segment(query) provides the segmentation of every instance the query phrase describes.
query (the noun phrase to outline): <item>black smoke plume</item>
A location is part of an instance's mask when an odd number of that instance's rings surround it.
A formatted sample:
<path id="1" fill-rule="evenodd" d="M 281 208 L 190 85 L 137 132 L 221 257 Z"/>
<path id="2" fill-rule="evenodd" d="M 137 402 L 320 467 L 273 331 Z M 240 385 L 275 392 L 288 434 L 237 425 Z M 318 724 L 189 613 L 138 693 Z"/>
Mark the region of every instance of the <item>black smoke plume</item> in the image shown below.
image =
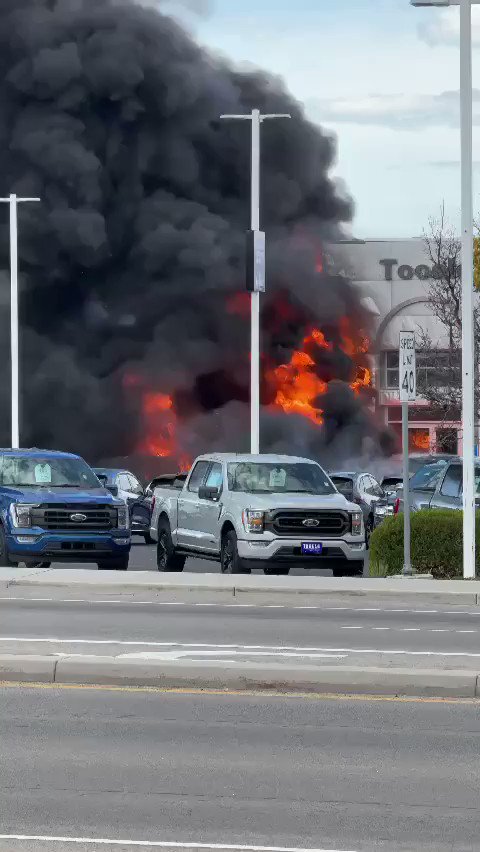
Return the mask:
<path id="1" fill-rule="evenodd" d="M 340 314 L 361 311 L 354 291 L 344 282 L 314 273 L 316 245 L 336 239 L 352 211 L 351 203 L 328 178 L 336 151 L 332 139 L 306 120 L 301 106 L 285 90 L 280 80 L 262 72 L 240 72 L 199 48 L 179 24 L 156 8 L 126 0 L 2 0 L 0 14 L 0 127 L 1 195 L 41 196 L 41 205 L 23 205 L 19 213 L 20 241 L 22 348 L 22 444 L 77 450 L 91 461 L 131 455 L 141 442 L 144 423 L 138 396 L 130 391 L 126 377 L 133 374 L 154 389 L 176 396 L 180 430 L 189 453 L 220 446 L 243 450 L 248 444 L 248 325 L 242 317 L 226 311 L 226 298 L 244 287 L 244 233 L 249 223 L 249 124 L 218 121 L 221 113 L 244 113 L 256 107 L 265 112 L 290 112 L 291 121 L 265 123 L 262 129 L 262 225 L 268 232 L 269 302 L 278 290 L 289 293 L 302 314 L 334 326 Z M 333 383 L 326 405 L 328 426 L 322 439 L 317 426 L 267 410 L 265 414 L 265 446 L 320 452 L 328 435 L 337 441 L 342 430 L 349 447 L 359 445 L 371 427 L 364 409 L 344 387 L 338 396 Z M 0 430 L 4 445 L 9 442 L 8 271 L 8 214 L 3 207 L 0 230 L 1 412 Z M 264 344 L 278 363 L 296 347 L 305 328 L 291 320 L 265 336 Z"/>

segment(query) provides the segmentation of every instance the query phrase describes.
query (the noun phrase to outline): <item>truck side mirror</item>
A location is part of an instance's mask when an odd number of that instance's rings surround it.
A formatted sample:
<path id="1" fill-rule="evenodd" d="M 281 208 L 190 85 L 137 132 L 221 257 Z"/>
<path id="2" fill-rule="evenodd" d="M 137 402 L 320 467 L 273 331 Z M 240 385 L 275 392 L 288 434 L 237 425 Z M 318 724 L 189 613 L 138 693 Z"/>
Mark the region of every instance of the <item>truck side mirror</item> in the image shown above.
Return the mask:
<path id="1" fill-rule="evenodd" d="M 203 499 L 210 500 L 215 502 L 219 500 L 220 495 L 220 491 L 217 487 L 200 486 L 198 493 L 199 499 Z"/>
<path id="2" fill-rule="evenodd" d="M 113 495 L 111 496 L 117 497 L 118 495 L 118 486 L 114 485 L 106 485 L 107 490 Z"/>

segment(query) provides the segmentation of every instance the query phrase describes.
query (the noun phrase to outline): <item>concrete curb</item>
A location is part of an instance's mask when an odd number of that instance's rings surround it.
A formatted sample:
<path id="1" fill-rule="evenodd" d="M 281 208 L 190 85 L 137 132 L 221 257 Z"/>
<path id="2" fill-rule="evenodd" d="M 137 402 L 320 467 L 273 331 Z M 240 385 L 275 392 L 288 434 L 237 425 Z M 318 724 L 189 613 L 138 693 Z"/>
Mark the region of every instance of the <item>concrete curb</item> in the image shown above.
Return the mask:
<path id="1" fill-rule="evenodd" d="M 246 663 L 235 667 L 224 664 L 183 663 L 159 661 L 128 660 L 111 657 L 52 657 L 24 655 L 0 655 L 0 681 L 111 686 L 141 686 L 162 688 L 213 689 L 242 691 L 267 690 L 286 693 L 305 692 L 319 692 L 335 694 L 358 694 L 423 697 L 456 697 L 473 698 L 480 695 L 477 673 L 473 671 L 400 668 L 329 666 L 304 666 L 297 668 L 273 664 L 266 666 L 253 663 Z"/>
<path id="2" fill-rule="evenodd" d="M 153 572 L 133 572 L 119 575 L 115 572 L 99 572 L 82 569 L 44 569 L 0 568 L 0 588 L 66 589 L 70 592 L 125 594 L 139 592 L 153 592 L 157 594 L 191 594 L 229 597 L 245 603 L 251 602 L 254 596 L 256 603 L 280 603 L 291 598 L 312 603 L 320 603 L 331 597 L 343 597 L 349 600 L 367 599 L 372 602 L 387 602 L 401 599 L 413 601 L 421 599 L 421 603 L 472 606 L 480 605 L 480 581 L 438 581 L 425 579 L 373 578 L 325 578 L 304 576 L 300 577 L 228 576 L 217 574 L 157 574 Z"/>
<path id="3" fill-rule="evenodd" d="M 55 679 L 55 671 L 57 662 L 56 658 L 51 656 L 29 655 L 20 655 L 2 654 L 0 657 L 0 681 L 30 682 L 47 683 L 53 683 Z"/>

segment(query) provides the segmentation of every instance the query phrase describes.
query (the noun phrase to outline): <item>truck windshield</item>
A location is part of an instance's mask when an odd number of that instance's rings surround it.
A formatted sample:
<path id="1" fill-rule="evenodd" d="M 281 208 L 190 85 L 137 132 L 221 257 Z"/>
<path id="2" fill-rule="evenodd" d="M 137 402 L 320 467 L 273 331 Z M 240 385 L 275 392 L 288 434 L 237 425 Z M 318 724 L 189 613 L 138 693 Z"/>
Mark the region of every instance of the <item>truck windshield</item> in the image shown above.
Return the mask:
<path id="1" fill-rule="evenodd" d="M 103 487 L 93 472 L 83 460 L 78 458 L 32 455 L 6 455 L 1 459 L 0 476 L 0 481 L 3 486 L 32 487 L 64 487 L 96 489 Z"/>
<path id="2" fill-rule="evenodd" d="M 334 494 L 335 489 L 324 471 L 317 464 L 303 463 L 261 463 L 237 462 L 228 465 L 228 487 L 230 491 L 252 493 L 302 493 L 319 495 Z"/>
<path id="3" fill-rule="evenodd" d="M 409 485 L 410 490 L 415 491 L 425 490 L 434 491 L 442 473 L 445 469 L 447 462 L 444 460 L 439 460 L 438 462 L 429 464 L 422 467 L 410 478 Z"/>

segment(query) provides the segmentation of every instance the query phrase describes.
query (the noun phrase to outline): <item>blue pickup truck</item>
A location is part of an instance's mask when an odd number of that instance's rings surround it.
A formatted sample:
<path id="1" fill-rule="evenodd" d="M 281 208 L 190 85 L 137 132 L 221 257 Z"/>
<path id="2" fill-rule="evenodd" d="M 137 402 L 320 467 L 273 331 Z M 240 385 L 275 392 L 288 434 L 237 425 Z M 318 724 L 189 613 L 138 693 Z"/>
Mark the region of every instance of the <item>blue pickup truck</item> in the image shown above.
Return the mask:
<path id="1" fill-rule="evenodd" d="M 129 512 L 125 503 L 104 487 L 84 460 L 75 455 L 61 452 L 32 449 L 0 450 L 0 566 L 11 566 L 23 562 L 29 567 L 39 566 L 48 567 L 53 562 L 93 562 L 101 569 L 127 570 L 131 543 Z"/>

